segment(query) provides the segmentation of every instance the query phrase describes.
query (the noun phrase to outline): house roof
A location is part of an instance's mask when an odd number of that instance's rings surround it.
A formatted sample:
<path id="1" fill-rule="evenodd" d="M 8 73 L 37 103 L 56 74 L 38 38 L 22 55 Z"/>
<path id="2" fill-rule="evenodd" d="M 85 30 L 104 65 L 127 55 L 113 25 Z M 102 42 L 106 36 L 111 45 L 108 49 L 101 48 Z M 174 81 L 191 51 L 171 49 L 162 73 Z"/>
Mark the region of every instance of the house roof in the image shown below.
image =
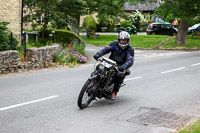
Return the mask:
<path id="1" fill-rule="evenodd" d="M 159 2 L 155 2 L 157 3 L 153 2 L 151 3 L 147 2 L 142 4 L 131 5 L 129 2 L 125 2 L 124 7 L 124 9 L 122 10 L 127 11 L 141 10 L 144 11 L 154 11 L 157 7 L 161 6 L 159 4 Z"/>

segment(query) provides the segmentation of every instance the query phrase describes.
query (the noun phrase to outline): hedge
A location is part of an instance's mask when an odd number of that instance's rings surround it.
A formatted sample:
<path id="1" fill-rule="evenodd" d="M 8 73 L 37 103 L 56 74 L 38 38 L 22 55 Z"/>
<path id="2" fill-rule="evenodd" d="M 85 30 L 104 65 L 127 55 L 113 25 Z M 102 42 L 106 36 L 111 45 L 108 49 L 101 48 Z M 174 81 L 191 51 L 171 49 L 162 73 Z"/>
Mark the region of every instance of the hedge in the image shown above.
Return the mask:
<path id="1" fill-rule="evenodd" d="M 73 32 L 63 29 L 59 29 L 55 30 L 55 32 L 53 36 L 53 39 L 55 43 L 68 44 L 72 42 L 77 43 L 75 44 L 80 44 L 85 45 L 85 41 L 78 35 Z M 51 39 L 49 36 L 49 34 L 52 34 L 52 31 L 47 30 L 46 32 L 45 30 L 45 37 L 49 39 Z"/>
<path id="2" fill-rule="evenodd" d="M 85 29 L 95 30 L 96 32 L 97 29 L 95 20 L 92 16 L 88 16 L 84 18 L 83 27 L 87 28 Z"/>

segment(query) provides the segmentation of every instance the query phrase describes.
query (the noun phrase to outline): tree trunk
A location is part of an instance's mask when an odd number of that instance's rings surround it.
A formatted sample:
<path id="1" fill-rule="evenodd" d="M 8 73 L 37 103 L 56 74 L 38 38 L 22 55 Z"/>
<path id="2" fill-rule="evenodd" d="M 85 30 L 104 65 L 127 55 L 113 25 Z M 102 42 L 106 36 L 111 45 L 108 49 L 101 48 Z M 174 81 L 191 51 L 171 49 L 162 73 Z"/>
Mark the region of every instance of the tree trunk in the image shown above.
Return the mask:
<path id="1" fill-rule="evenodd" d="M 45 37 L 45 31 L 46 29 L 48 24 L 45 23 L 43 26 L 43 30 L 41 31 L 42 35 L 43 40 Z"/>
<path id="2" fill-rule="evenodd" d="M 186 44 L 187 37 L 188 27 L 189 29 L 189 24 L 187 24 L 185 20 L 182 18 L 180 20 L 180 24 L 176 39 L 175 44 L 177 45 Z"/>

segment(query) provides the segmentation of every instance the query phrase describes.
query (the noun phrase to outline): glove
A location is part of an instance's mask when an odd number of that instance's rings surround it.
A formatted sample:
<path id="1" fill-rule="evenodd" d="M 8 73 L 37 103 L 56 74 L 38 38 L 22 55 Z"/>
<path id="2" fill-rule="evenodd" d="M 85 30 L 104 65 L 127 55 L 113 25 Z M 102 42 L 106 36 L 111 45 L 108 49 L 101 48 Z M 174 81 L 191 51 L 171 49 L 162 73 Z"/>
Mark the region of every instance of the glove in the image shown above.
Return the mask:
<path id="1" fill-rule="evenodd" d="M 98 53 L 96 54 L 92 57 L 96 60 L 98 60 L 98 59 L 100 56 Z"/>
<path id="2" fill-rule="evenodd" d="M 125 66 L 118 66 L 118 70 L 122 72 L 126 69 Z"/>

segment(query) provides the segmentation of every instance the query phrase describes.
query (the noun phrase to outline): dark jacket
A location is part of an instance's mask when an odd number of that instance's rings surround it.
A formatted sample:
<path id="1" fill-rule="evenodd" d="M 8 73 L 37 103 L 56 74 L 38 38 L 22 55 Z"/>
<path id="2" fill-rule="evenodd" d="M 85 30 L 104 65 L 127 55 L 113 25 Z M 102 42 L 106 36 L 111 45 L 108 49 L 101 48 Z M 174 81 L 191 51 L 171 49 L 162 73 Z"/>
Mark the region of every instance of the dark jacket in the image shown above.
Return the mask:
<path id="1" fill-rule="evenodd" d="M 97 53 L 101 56 L 102 56 L 110 52 L 112 53 L 110 54 L 109 58 L 117 62 L 117 64 L 121 66 L 121 65 L 125 67 L 127 69 L 131 67 L 133 65 L 134 61 L 134 51 L 133 47 L 129 45 L 126 49 L 121 49 L 119 46 L 118 41 L 115 41 L 111 42 L 108 46 L 104 48 L 100 51 Z"/>

